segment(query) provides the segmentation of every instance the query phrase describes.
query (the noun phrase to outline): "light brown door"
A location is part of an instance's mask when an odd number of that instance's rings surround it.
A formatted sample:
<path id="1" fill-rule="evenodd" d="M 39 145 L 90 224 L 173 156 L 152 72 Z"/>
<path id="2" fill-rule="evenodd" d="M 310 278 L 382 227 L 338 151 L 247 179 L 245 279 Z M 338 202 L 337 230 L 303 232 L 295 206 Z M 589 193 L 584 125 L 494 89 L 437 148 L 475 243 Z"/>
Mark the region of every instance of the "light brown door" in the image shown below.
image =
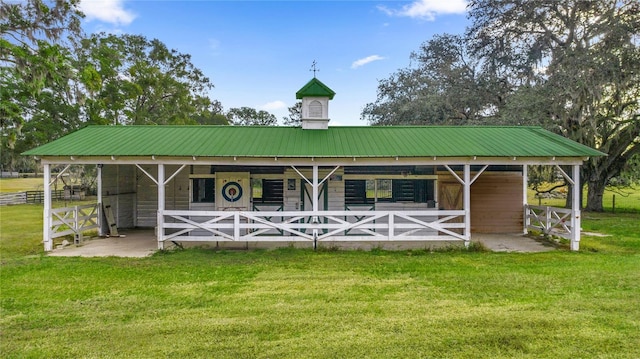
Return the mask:
<path id="1" fill-rule="evenodd" d="M 438 208 L 444 210 L 459 210 L 463 209 L 463 186 L 458 182 L 438 182 Z M 446 222 L 450 223 L 458 223 L 463 222 L 463 217 L 457 217 Z M 452 231 L 461 234 L 463 233 L 463 229 L 452 229 Z"/>
<path id="2" fill-rule="evenodd" d="M 463 209 L 463 196 L 462 185 L 457 182 L 438 182 L 439 191 L 438 195 L 439 209 L 448 210 L 459 210 Z"/>

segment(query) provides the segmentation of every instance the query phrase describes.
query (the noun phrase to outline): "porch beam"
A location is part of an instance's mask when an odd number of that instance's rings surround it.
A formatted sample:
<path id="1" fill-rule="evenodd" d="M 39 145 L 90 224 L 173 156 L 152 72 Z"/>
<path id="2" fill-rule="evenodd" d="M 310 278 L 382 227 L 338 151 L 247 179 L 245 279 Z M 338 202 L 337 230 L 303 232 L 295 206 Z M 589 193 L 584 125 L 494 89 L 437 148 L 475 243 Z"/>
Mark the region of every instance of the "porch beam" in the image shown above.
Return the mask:
<path id="1" fill-rule="evenodd" d="M 573 168 L 572 206 L 571 215 L 571 223 L 572 227 L 570 249 L 573 251 L 578 251 L 579 249 L 581 225 L 580 195 L 581 194 L 580 175 L 580 165 L 574 165 Z"/>
<path id="2" fill-rule="evenodd" d="M 184 164 L 168 178 L 164 181 L 165 186 L 167 184 L 181 172 L 186 166 L 186 164 Z"/>
<path id="3" fill-rule="evenodd" d="M 62 171 L 59 172 L 53 180 L 52 181 L 49 177 L 47 180 L 50 187 L 54 182 L 55 182 L 69 169 L 71 165 L 69 164 L 65 166 Z"/>
<path id="4" fill-rule="evenodd" d="M 312 168 L 312 204 L 313 212 L 317 213 L 319 209 L 318 196 L 318 189 L 319 185 L 318 180 L 318 165 L 314 165 Z M 318 222 L 318 218 L 317 216 L 313 216 L 313 222 L 316 223 Z"/>
<path id="5" fill-rule="evenodd" d="M 139 165 L 140 164 L 135 164 L 136 167 L 140 170 L 160 188 L 159 183 L 163 183 L 163 181 L 159 181 L 160 177 L 158 174 L 158 180 L 156 179 Z M 160 168 L 160 165 L 158 165 L 159 167 L 157 168 Z M 163 167 L 164 170 L 164 165 L 162 165 Z"/>
<path id="6" fill-rule="evenodd" d="M 157 205 L 158 209 L 157 214 L 157 233 L 158 249 L 163 251 L 164 247 L 164 221 L 165 199 L 165 183 L 164 185 L 165 169 L 164 164 L 158 164 L 158 172 L 157 191 L 158 201 Z M 147 172 L 141 169 L 145 173 Z M 137 164 L 138 168 L 140 168 Z"/>
<path id="7" fill-rule="evenodd" d="M 322 181 L 319 182 L 319 185 L 321 185 L 332 175 L 342 166 L 336 166 L 331 172 L 324 177 Z"/>
<path id="8" fill-rule="evenodd" d="M 523 182 L 522 191 L 523 196 L 522 198 L 524 218 L 523 219 L 523 234 L 528 234 L 528 227 L 530 220 L 527 214 L 528 198 L 528 165 L 524 164 L 522 171 L 522 184 Z"/>
<path id="9" fill-rule="evenodd" d="M 474 183 L 481 174 L 487 169 L 489 165 L 486 165 L 482 167 L 478 172 L 471 180 L 470 185 Z"/>
<path id="10" fill-rule="evenodd" d="M 464 203 L 465 219 L 465 231 L 464 236 L 465 246 L 469 246 L 471 235 L 470 230 L 471 226 L 470 215 L 470 204 L 471 206 L 470 189 L 471 184 L 470 175 L 470 165 L 465 163 L 464 168 L 464 174 L 463 172 L 464 179 L 463 184 L 464 190 L 463 199 Z"/>
<path id="11" fill-rule="evenodd" d="M 458 182 L 464 185 L 465 183 L 465 181 L 458 176 L 449 166 L 450 165 L 444 165 L 444 166 L 454 177 Z"/>
<path id="12" fill-rule="evenodd" d="M 51 169 L 49 164 L 44 164 L 44 183 L 43 187 L 44 193 L 44 199 L 43 222 L 43 235 L 44 251 L 50 251 L 53 249 L 53 245 L 51 233 L 51 184 L 50 180 L 51 174 Z"/>
<path id="13" fill-rule="evenodd" d="M 304 175 L 294 166 L 292 164 L 291 168 L 294 169 L 295 172 L 310 185 L 313 186 L 313 183 Z"/>
<path id="14" fill-rule="evenodd" d="M 105 234 L 102 227 L 103 222 L 102 217 L 102 204 L 103 200 L 102 195 L 103 188 L 102 175 L 102 169 L 103 165 L 99 163 L 96 167 L 97 197 L 97 218 L 98 232 L 101 237 Z"/>
<path id="15" fill-rule="evenodd" d="M 104 163 L 133 165 L 137 164 L 146 165 L 156 165 L 160 159 L 166 165 L 229 165 L 258 166 L 311 166 L 315 164 L 322 166 L 368 166 L 427 165 L 448 166 L 469 164 L 474 165 L 482 164 L 499 165 L 520 165 L 533 163 L 543 165 L 566 165 L 583 164 L 584 158 L 580 157 L 519 157 L 515 160 L 511 157 L 477 157 L 474 161 L 473 157 L 438 157 L 434 161 L 433 157 L 406 157 L 383 159 L 372 157 L 356 157 L 358 161 L 353 161 L 353 157 L 331 157 L 325 158 L 315 157 L 313 161 L 309 158 L 298 157 L 294 158 L 279 158 L 274 162 L 272 157 L 237 157 L 235 161 L 232 157 L 198 157 L 195 161 L 192 156 L 170 157 L 157 157 L 155 161 L 148 157 L 126 156 L 121 156 L 114 160 L 109 156 L 77 156 L 73 164 L 89 164 Z M 69 164 L 69 156 L 46 156 L 42 158 L 43 163 L 62 165 Z"/>
<path id="16" fill-rule="evenodd" d="M 567 174 L 560 166 L 556 164 L 555 167 L 559 170 L 562 175 L 567 181 L 568 182 L 572 185 L 576 184 L 575 183 L 575 179 L 571 179 L 573 178 Z"/>

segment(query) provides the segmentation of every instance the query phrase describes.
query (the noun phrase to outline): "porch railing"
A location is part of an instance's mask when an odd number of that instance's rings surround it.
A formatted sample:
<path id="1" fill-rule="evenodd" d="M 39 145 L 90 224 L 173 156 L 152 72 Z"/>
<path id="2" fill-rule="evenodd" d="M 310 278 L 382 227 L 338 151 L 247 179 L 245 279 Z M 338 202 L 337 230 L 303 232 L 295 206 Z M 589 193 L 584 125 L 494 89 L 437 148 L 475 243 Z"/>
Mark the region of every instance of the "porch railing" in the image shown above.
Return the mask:
<path id="1" fill-rule="evenodd" d="M 339 241 L 399 241 L 466 240 L 464 219 L 465 211 L 461 210 L 383 211 L 261 211 L 257 212 L 245 211 L 200 211 L 166 210 L 161 213 L 164 219 L 159 241 L 285 241 L 289 242 L 310 241 L 326 242 Z"/>
<path id="2" fill-rule="evenodd" d="M 546 235 L 552 235 L 571 240 L 573 231 L 571 217 L 572 213 L 571 209 L 546 206 L 537 206 L 527 205 L 525 208 L 525 217 L 527 230 L 532 230 L 539 231 Z"/>
<path id="3" fill-rule="evenodd" d="M 49 238 L 52 239 L 68 235 L 74 235 L 74 241 L 76 244 L 82 241 L 84 231 L 98 228 L 98 213 L 99 203 L 61 208 L 51 209 L 51 225 Z"/>

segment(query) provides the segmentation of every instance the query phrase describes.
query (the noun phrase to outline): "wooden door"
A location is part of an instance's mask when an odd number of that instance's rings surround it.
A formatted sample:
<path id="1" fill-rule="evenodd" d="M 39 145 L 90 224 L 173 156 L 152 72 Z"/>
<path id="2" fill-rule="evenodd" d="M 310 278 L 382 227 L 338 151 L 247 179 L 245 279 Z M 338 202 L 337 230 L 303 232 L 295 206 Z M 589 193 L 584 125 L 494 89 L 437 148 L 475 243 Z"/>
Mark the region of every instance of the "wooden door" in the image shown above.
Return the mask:
<path id="1" fill-rule="evenodd" d="M 439 209 L 446 210 L 459 210 L 463 209 L 463 187 L 460 183 L 456 182 L 439 182 L 438 185 L 439 189 L 438 196 L 439 205 Z"/>
<path id="2" fill-rule="evenodd" d="M 216 174 L 216 196 L 215 201 L 217 210 L 228 211 L 244 211 L 249 209 L 250 201 L 250 176 L 249 172 L 234 172 L 228 173 L 220 172 Z"/>
<path id="3" fill-rule="evenodd" d="M 305 181 L 301 179 L 301 209 L 305 211 L 313 211 L 313 202 L 312 197 L 313 189 L 311 185 Z M 328 183 L 325 181 L 318 190 L 318 210 L 321 211 L 327 210 L 328 196 Z"/>
<path id="4" fill-rule="evenodd" d="M 458 182 L 438 182 L 438 195 L 439 209 L 444 210 L 463 210 L 463 186 Z M 446 222 L 450 223 L 459 223 L 464 221 L 463 217 L 457 217 Z M 461 234 L 463 233 L 463 229 L 452 229 L 452 231 Z"/>

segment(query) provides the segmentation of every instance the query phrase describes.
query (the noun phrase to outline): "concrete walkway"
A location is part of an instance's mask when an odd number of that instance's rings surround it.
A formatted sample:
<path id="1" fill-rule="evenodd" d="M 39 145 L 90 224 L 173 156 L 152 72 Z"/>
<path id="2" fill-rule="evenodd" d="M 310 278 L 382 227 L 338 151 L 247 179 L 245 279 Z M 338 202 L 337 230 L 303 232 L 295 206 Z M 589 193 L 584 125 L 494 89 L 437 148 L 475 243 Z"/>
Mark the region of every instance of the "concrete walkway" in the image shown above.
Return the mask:
<path id="1" fill-rule="evenodd" d="M 155 238 L 155 233 L 151 230 L 126 230 L 123 237 L 94 238 L 85 240 L 82 244 L 78 245 L 71 244 L 64 247 L 59 246 L 47 255 L 54 256 L 106 257 L 110 256 L 123 257 L 145 257 L 154 253 L 157 249 L 157 242 Z M 487 249 L 497 252 L 520 252 L 525 253 L 551 251 L 555 249 L 552 245 L 537 241 L 530 237 L 525 236 L 521 234 L 472 234 L 472 242 L 482 243 Z"/>
<path id="2" fill-rule="evenodd" d="M 56 248 L 47 255 L 66 257 L 70 256 L 91 257 L 106 257 L 110 256 L 123 257 L 145 257 L 154 253 L 157 249 L 157 243 L 155 233 L 149 230 L 130 230 L 123 233 L 124 237 L 113 237 L 86 239 L 79 245 L 71 244 L 62 248 Z"/>
<path id="3" fill-rule="evenodd" d="M 478 242 L 485 246 L 488 249 L 495 252 L 519 252 L 526 253 L 551 251 L 557 249 L 552 244 L 539 241 L 522 234 L 505 233 L 507 234 L 484 234 L 478 233 L 476 234 L 472 234 L 472 242 Z"/>

